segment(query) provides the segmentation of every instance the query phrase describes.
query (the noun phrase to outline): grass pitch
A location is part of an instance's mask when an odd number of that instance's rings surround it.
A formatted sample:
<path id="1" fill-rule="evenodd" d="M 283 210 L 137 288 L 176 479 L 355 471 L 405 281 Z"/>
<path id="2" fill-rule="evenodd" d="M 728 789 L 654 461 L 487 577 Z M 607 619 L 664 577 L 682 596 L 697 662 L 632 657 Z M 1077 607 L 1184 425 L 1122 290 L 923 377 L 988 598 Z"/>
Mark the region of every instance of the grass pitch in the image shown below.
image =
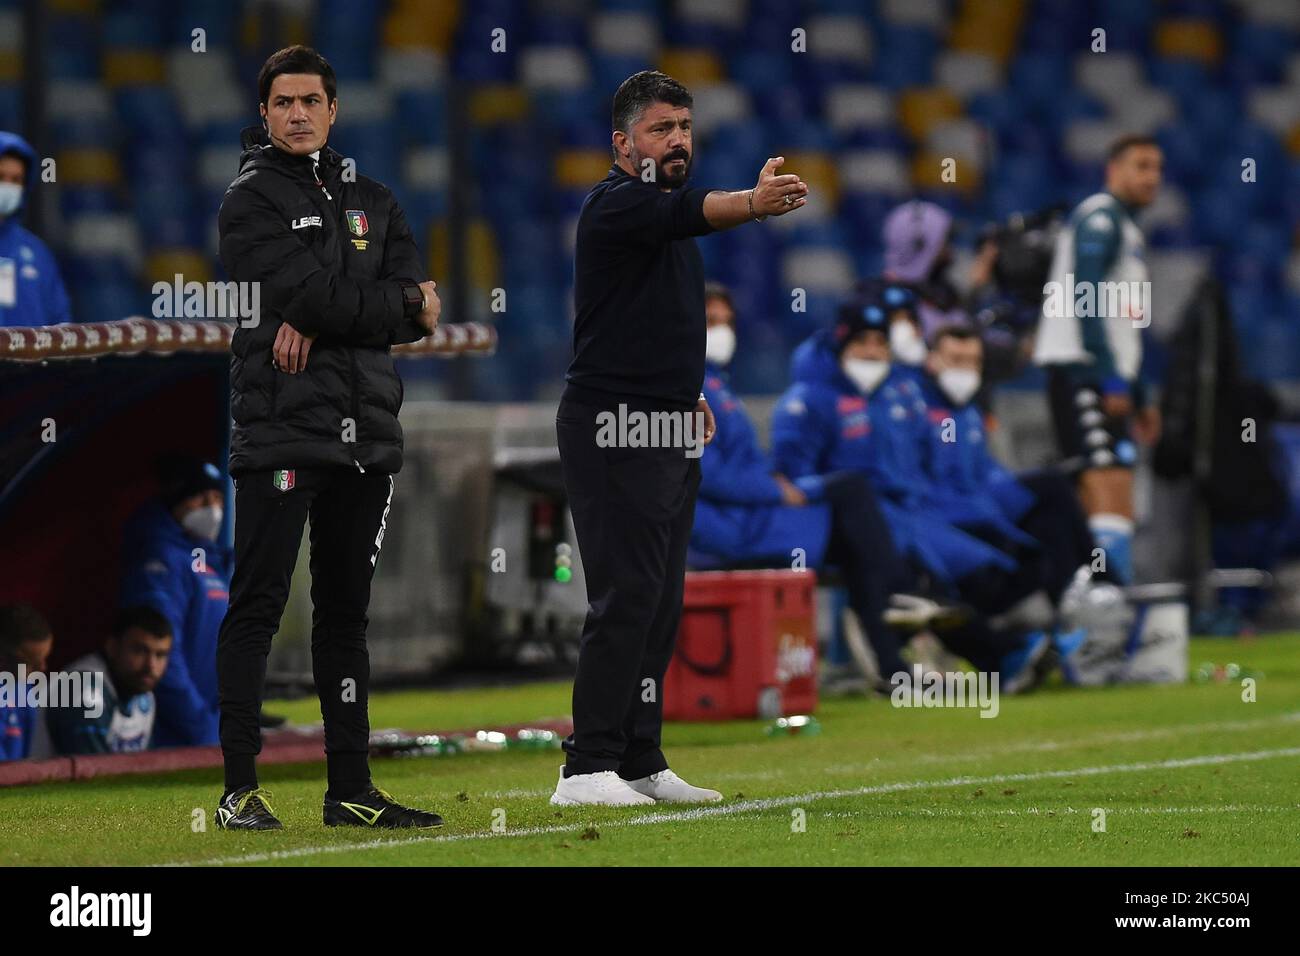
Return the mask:
<path id="1" fill-rule="evenodd" d="M 222 781 L 216 769 L 0 790 L 3 818 L 0 862 L 9 865 L 718 865 L 1300 865 L 1300 634 L 1266 636 L 1252 642 L 1194 640 L 1191 663 L 1234 661 L 1259 672 L 1255 703 L 1243 702 L 1240 682 L 1081 690 L 1054 685 L 1022 697 L 1003 697 L 997 718 L 980 718 L 978 710 L 896 709 L 883 697 L 824 700 L 818 736 L 767 738 L 760 722 L 667 726 L 664 746 L 675 769 L 689 780 L 724 791 L 725 803 L 707 808 L 654 807 L 623 810 L 551 807 L 547 801 L 563 758 L 559 751 L 487 753 L 372 761 L 375 782 L 406 803 L 438 810 L 448 821 L 443 830 L 406 833 L 324 829 L 320 820 L 324 764 L 263 768 L 260 778 L 287 829 L 258 835 L 220 832 L 211 821 Z M 520 687 L 444 692 L 414 691 L 375 695 L 370 702 L 374 727 L 467 727 L 525 721 L 569 712 L 569 685 L 546 683 Z M 268 709 L 304 722 L 319 718 L 314 699 L 276 703 Z M 206 816 L 206 831 L 193 832 L 196 808 Z"/>

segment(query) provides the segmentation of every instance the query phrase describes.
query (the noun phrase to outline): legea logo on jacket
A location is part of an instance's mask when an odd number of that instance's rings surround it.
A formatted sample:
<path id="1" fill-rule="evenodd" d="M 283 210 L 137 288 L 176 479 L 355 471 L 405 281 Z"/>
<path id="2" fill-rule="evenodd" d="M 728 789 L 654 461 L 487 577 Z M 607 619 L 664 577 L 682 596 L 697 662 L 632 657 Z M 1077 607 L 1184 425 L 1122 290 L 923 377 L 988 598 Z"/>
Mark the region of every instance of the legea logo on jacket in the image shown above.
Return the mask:
<path id="1" fill-rule="evenodd" d="M 296 230 L 312 226 L 319 227 L 323 225 L 322 217 L 318 216 L 305 216 L 291 221 L 291 229 Z"/>

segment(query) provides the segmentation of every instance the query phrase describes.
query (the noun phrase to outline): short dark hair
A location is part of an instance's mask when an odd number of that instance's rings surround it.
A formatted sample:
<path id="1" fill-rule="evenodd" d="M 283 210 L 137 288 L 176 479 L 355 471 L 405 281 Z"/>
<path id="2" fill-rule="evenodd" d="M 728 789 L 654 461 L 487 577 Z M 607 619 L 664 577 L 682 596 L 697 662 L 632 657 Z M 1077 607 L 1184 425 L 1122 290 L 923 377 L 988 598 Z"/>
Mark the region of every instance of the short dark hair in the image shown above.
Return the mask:
<path id="1" fill-rule="evenodd" d="M 257 80 L 260 104 L 268 103 L 272 83 L 277 76 L 284 74 L 313 74 L 321 76 L 328 103 L 332 103 L 336 98 L 337 84 L 335 72 L 327 60 L 315 50 L 303 45 L 295 45 L 278 50 L 267 59 L 259 71 Z"/>
<path id="2" fill-rule="evenodd" d="M 152 607 L 142 605 L 122 609 L 115 615 L 110 634 L 115 638 L 121 639 L 129 629 L 136 628 L 156 637 L 173 637 L 172 625 L 166 616 Z"/>
<path id="3" fill-rule="evenodd" d="M 1107 162 L 1115 161 L 1131 148 L 1142 146 L 1159 146 L 1156 138 L 1148 134 L 1130 133 L 1121 136 L 1112 142 L 1107 151 Z"/>
<path id="4" fill-rule="evenodd" d="M 613 129 L 628 132 L 629 128 L 648 107 L 657 102 L 662 102 L 678 108 L 691 108 L 693 104 L 692 94 L 678 81 L 660 71 L 644 70 L 630 76 L 620 85 L 613 99 L 612 116 Z"/>
<path id="5" fill-rule="evenodd" d="M 41 641 L 52 635 L 52 631 L 46 618 L 32 606 L 25 604 L 0 605 L 0 658 L 10 659 L 22 644 L 32 641 Z"/>
<path id="6" fill-rule="evenodd" d="M 734 314 L 735 307 L 732 295 L 730 289 L 723 283 L 711 280 L 706 282 L 704 288 L 704 299 L 706 304 L 712 299 L 719 299 L 723 301 Z"/>
<path id="7" fill-rule="evenodd" d="M 946 338 L 951 338 L 961 341 L 979 341 L 982 345 L 982 340 L 977 330 L 971 326 L 954 323 L 942 325 L 933 334 L 931 340 L 933 349 L 937 349 L 941 341 Z"/>

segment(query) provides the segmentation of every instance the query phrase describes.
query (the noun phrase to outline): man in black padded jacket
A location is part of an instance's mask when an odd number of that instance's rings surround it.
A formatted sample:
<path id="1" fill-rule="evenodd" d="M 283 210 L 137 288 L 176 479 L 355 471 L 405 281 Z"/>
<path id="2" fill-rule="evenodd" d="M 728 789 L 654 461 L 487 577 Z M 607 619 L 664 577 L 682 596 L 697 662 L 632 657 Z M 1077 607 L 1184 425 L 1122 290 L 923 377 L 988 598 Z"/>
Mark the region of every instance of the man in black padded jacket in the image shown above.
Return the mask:
<path id="1" fill-rule="evenodd" d="M 353 172 L 325 142 L 337 115 L 336 80 L 330 64 L 314 50 L 296 45 L 271 55 L 257 77 L 263 126 L 245 129 L 239 174 L 226 193 L 219 215 L 220 254 L 229 278 L 256 289 L 257 314 L 234 333 L 231 371 L 233 428 L 229 466 L 236 485 L 235 562 L 229 607 L 218 638 L 217 660 L 225 786 L 216 817 L 222 829 L 277 829 L 281 826 L 256 778 L 255 759 L 261 745 L 259 718 L 269 648 L 283 612 L 304 525 L 310 517 L 313 670 L 324 722 L 328 780 L 323 823 L 387 828 L 440 826 L 439 815 L 403 807 L 373 785 L 369 777 L 366 631 L 370 584 L 392 500 L 394 475 L 402 465 L 402 434 L 398 419 L 403 390 L 388 347 L 417 340 L 436 329 L 441 306 L 402 212 L 387 187 Z"/>

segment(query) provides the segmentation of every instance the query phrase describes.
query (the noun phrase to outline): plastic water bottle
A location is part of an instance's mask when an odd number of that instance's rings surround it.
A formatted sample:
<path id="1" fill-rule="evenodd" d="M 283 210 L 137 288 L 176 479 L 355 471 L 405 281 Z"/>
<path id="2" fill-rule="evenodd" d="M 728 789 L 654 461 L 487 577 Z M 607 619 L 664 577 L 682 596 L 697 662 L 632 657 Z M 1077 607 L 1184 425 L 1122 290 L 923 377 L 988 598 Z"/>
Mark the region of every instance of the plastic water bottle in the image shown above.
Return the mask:
<path id="1" fill-rule="evenodd" d="M 781 717 L 774 721 L 765 728 L 766 735 L 770 737 L 785 736 L 814 736 L 820 733 L 822 727 L 815 717 L 808 715 L 797 715 L 786 717 Z"/>

